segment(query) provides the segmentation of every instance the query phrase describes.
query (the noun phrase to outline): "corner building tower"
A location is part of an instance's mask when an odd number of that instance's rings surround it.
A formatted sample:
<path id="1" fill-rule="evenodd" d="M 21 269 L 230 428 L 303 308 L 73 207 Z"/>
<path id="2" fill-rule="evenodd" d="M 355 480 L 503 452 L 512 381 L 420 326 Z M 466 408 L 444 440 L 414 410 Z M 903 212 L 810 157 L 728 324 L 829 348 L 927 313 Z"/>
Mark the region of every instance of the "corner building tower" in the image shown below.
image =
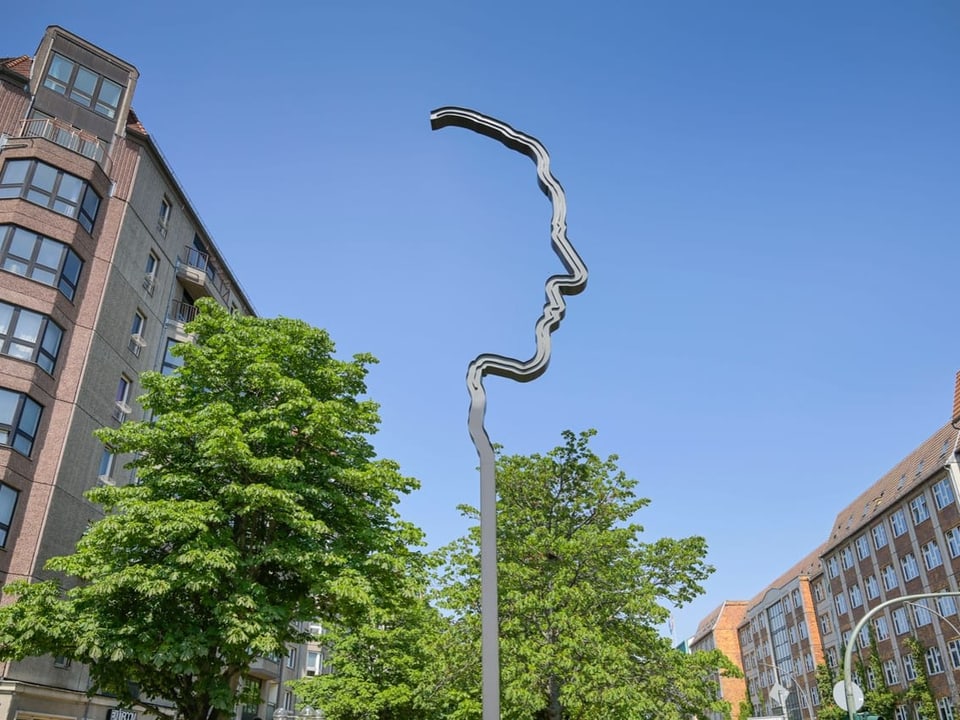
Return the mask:
<path id="1" fill-rule="evenodd" d="M 168 353 L 173 344 L 187 340 L 183 327 L 195 315 L 194 300 L 209 295 L 236 312 L 253 314 L 251 306 L 153 140 L 130 107 L 139 75 L 135 67 L 58 26 L 48 27 L 35 55 L 0 59 L 0 582 L 45 579 L 44 563 L 49 557 L 71 553 L 83 530 L 102 513 L 83 496 L 96 483 L 127 484 L 134 479 L 124 465 L 128 458 L 115 456 L 92 435 L 97 428 L 143 417 L 136 403 L 139 375 L 146 370 L 170 371 L 178 361 Z M 58 718 L 106 718 L 115 703 L 109 698 L 87 696 L 87 669 L 69 665 L 64 659 L 47 657 L 0 665 L 0 720 Z"/>

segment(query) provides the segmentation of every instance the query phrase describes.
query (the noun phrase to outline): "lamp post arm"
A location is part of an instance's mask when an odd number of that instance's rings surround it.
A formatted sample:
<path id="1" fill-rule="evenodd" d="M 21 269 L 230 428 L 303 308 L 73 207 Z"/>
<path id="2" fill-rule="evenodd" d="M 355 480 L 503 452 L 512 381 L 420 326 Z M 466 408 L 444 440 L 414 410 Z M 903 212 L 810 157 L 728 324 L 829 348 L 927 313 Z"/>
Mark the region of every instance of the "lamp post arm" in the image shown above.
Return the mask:
<path id="1" fill-rule="evenodd" d="M 872 617 L 881 610 L 891 605 L 909 603 L 916 600 L 948 596 L 960 597 L 960 591 L 946 591 L 934 593 L 923 593 L 903 596 L 884 601 L 868 611 L 857 623 L 854 627 L 851 636 L 844 653 L 843 672 L 844 692 L 846 699 L 846 707 L 849 720 L 855 720 L 855 712 L 853 699 L 852 670 L 851 666 L 853 647 L 862 629 L 868 621 Z"/>

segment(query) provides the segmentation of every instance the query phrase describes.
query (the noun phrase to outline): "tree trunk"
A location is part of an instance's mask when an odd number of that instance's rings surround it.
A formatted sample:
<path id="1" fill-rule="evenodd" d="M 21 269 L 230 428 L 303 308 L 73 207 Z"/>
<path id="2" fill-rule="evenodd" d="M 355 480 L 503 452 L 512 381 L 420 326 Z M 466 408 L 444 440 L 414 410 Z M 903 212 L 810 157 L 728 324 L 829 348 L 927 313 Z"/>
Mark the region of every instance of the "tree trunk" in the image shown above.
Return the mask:
<path id="1" fill-rule="evenodd" d="M 563 710 L 560 701 L 560 683 L 556 676 L 551 676 L 548 681 L 549 699 L 549 703 L 546 715 L 546 720 L 562 720 Z"/>

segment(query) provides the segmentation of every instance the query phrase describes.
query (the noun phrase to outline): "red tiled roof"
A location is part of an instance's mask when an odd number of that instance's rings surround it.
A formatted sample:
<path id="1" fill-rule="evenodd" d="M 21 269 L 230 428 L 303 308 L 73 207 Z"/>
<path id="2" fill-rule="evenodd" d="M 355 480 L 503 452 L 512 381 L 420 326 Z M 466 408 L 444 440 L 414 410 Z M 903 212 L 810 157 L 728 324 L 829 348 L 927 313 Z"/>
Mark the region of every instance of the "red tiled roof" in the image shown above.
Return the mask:
<path id="1" fill-rule="evenodd" d="M 22 76 L 25 80 L 29 78 L 32 65 L 32 58 L 28 54 L 13 58 L 0 58 L 0 66 L 10 71 Z"/>
<path id="2" fill-rule="evenodd" d="M 761 604 L 769 591 L 782 588 L 800 576 L 811 576 L 820 570 L 820 563 L 819 559 L 826 546 L 825 542 L 811 552 L 758 593 L 755 597 L 750 600 L 748 612 L 751 612 Z"/>
<path id="3" fill-rule="evenodd" d="M 140 121 L 133 108 L 129 109 L 127 119 L 127 128 L 144 135 L 148 135 L 147 131 Z"/>
<path id="4" fill-rule="evenodd" d="M 934 475 L 942 471 L 947 460 L 952 456 L 959 431 L 948 422 L 860 495 L 837 515 L 828 540 L 824 548 L 824 552 L 853 535 L 890 506 Z"/>

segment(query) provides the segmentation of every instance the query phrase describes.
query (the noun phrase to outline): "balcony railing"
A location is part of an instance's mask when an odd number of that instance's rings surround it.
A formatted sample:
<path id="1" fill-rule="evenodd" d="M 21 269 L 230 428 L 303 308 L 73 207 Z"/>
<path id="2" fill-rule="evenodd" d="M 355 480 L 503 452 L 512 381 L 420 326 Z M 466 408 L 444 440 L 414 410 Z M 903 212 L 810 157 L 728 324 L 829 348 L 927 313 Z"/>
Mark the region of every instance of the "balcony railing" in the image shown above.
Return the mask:
<path id="1" fill-rule="evenodd" d="M 206 276 L 206 283 L 216 292 L 223 303 L 228 305 L 230 298 L 230 290 L 228 286 L 216 271 L 207 253 L 198 250 L 194 247 L 188 245 L 184 247 L 185 258 L 183 264 L 198 271 Z"/>
<path id="2" fill-rule="evenodd" d="M 197 313 L 197 308 L 190 303 L 174 300 L 171 304 L 168 320 L 180 324 L 185 324 L 193 320 Z"/>
<path id="3" fill-rule="evenodd" d="M 96 161 L 108 176 L 110 171 L 110 158 L 108 154 L 106 145 L 96 136 L 83 131 L 55 118 L 31 118 L 21 122 L 20 138 L 41 137 Z"/>

